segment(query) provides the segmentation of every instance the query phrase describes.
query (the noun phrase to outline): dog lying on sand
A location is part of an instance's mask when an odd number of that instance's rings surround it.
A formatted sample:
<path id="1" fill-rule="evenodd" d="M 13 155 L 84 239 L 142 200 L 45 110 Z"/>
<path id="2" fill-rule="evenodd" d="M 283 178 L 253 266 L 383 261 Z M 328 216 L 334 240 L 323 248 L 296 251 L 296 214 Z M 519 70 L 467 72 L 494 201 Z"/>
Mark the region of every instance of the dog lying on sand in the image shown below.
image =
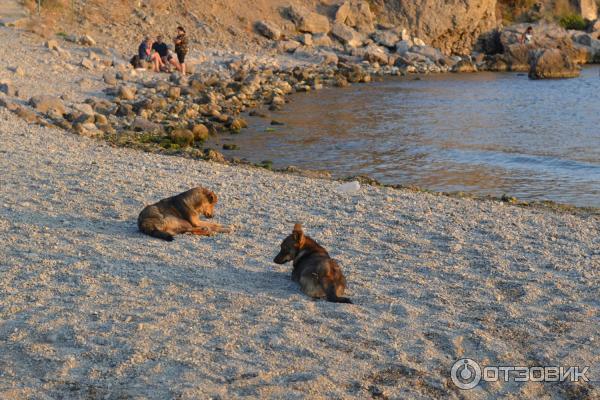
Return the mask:
<path id="1" fill-rule="evenodd" d="M 325 297 L 329 302 L 352 303 L 350 299 L 343 296 L 346 285 L 346 281 L 340 267 L 336 261 L 330 257 L 326 250 L 311 238 L 305 235 L 300 224 L 295 224 L 292 234 L 285 238 L 281 244 L 281 250 L 274 260 L 275 263 L 280 264 L 293 260 L 292 281 L 299 282 L 303 292 L 310 297 L 319 298 Z"/>
<path id="2" fill-rule="evenodd" d="M 168 241 L 172 241 L 175 235 L 185 233 L 208 236 L 217 232 L 230 232 L 230 230 L 218 224 L 199 220 L 199 213 L 208 218 L 213 218 L 215 204 L 218 200 L 215 193 L 203 187 L 197 187 L 172 197 L 163 199 L 156 203 L 145 207 L 139 215 L 138 220 L 138 227 L 140 231 L 151 236 Z"/>

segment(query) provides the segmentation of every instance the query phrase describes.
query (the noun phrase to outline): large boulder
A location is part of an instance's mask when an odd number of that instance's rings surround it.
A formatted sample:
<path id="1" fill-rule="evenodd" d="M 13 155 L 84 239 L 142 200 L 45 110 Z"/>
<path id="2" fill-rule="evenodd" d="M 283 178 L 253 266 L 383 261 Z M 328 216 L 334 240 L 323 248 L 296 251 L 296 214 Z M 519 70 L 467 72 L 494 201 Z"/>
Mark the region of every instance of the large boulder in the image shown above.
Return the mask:
<path id="1" fill-rule="evenodd" d="M 415 46 L 410 47 L 410 52 L 422 55 L 424 56 L 433 62 L 440 63 L 445 57 L 443 53 L 439 50 L 430 46 Z"/>
<path id="2" fill-rule="evenodd" d="M 330 47 L 334 44 L 333 43 L 331 39 L 327 34 L 321 33 L 320 34 L 316 34 L 312 35 L 312 41 L 314 46 Z"/>
<path id="3" fill-rule="evenodd" d="M 372 39 L 378 44 L 385 47 L 390 48 L 395 48 L 396 43 L 400 41 L 400 35 L 390 30 L 383 31 L 378 31 L 372 35 Z"/>
<path id="4" fill-rule="evenodd" d="M 451 72 L 460 73 L 466 73 L 477 72 L 477 68 L 476 66 L 471 60 L 467 59 L 463 59 L 458 62 L 451 68 Z"/>
<path id="5" fill-rule="evenodd" d="M 571 59 L 567 53 L 558 49 L 540 49 L 532 52 L 530 65 L 529 78 L 532 79 L 550 79 L 571 78 L 578 77 L 580 73 L 580 68 Z"/>
<path id="6" fill-rule="evenodd" d="M 385 50 L 381 47 L 374 44 L 369 45 L 365 48 L 364 53 L 363 59 L 372 63 L 377 63 L 381 65 L 387 65 L 389 62 L 389 56 Z"/>
<path id="7" fill-rule="evenodd" d="M 576 3 L 578 3 L 580 13 L 583 18 L 592 21 L 598 19 L 598 5 L 596 0 L 577 0 Z"/>
<path id="8" fill-rule="evenodd" d="M 344 24 L 353 28 L 362 33 L 370 33 L 374 31 L 374 23 L 375 19 L 372 13 L 368 2 L 364 0 L 347 0 L 340 5 L 335 16 L 335 22 L 338 23 Z"/>
<path id="9" fill-rule="evenodd" d="M 532 52 L 532 47 L 524 44 L 515 43 L 505 47 L 504 55 L 504 59 L 510 71 L 521 72 L 525 72 L 529 71 L 529 54 L 531 50 Z"/>
<path id="10" fill-rule="evenodd" d="M 279 40 L 282 34 L 280 29 L 273 24 L 269 22 L 265 21 L 258 21 L 255 25 L 256 31 L 265 37 L 272 40 Z"/>
<path id="11" fill-rule="evenodd" d="M 363 36 L 359 32 L 352 28 L 344 24 L 336 22 L 333 26 L 331 34 L 343 44 L 353 48 L 362 46 L 364 40 Z"/>
<path id="12" fill-rule="evenodd" d="M 35 110 L 41 113 L 55 112 L 61 114 L 66 114 L 66 108 L 63 103 L 61 99 L 57 97 L 48 95 L 38 95 L 30 98 L 29 103 Z"/>
<path id="13" fill-rule="evenodd" d="M 297 29 L 301 32 L 316 33 L 328 33 L 330 29 L 330 24 L 328 18 L 325 16 L 305 9 L 300 7 L 293 6 L 289 6 L 286 10 L 287 15 L 291 21 L 295 24 Z"/>
<path id="14" fill-rule="evenodd" d="M 408 40 L 401 40 L 396 43 L 395 48 L 396 52 L 401 55 L 409 51 L 410 49 L 413 45 L 412 41 Z"/>
<path id="15" fill-rule="evenodd" d="M 570 60 L 576 64 L 582 64 L 592 61 L 594 57 L 594 50 L 592 46 L 593 40 L 593 35 L 589 35 L 581 32 L 570 32 L 554 23 L 541 22 L 533 25 L 533 42 L 529 44 L 521 44 L 520 39 L 523 33 L 530 24 L 519 24 L 510 26 L 503 29 L 499 34 L 500 45 L 503 50 L 503 58 L 509 70 L 522 72 L 529 71 L 531 59 L 532 50 L 559 49 L 568 56 Z"/>
<path id="16" fill-rule="evenodd" d="M 571 40 L 571 36 L 567 30 L 554 23 L 549 23 L 542 21 L 536 24 L 531 24 L 525 23 L 512 25 L 504 28 L 500 33 L 499 38 L 501 45 L 505 48 L 513 44 L 519 44 L 522 35 L 529 26 L 532 26 L 533 30 L 533 45 L 537 47 L 548 48 L 556 47 L 558 42 Z"/>
<path id="17" fill-rule="evenodd" d="M 411 33 L 415 36 L 423 39 L 425 43 L 439 49 L 446 54 L 454 53 L 464 55 L 470 54 L 479 36 L 497 26 L 496 11 L 497 0 L 417 0 L 413 1 L 391 0 L 374 0 L 373 3 L 382 11 L 378 13 L 383 22 L 387 22 L 399 26 L 411 27 Z"/>

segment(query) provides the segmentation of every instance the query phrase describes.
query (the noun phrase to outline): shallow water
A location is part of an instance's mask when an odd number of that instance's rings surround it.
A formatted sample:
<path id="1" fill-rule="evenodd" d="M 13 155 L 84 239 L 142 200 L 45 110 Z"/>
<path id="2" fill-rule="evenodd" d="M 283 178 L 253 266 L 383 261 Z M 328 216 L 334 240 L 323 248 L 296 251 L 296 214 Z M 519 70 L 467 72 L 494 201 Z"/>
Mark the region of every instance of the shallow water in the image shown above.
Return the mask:
<path id="1" fill-rule="evenodd" d="M 294 95 L 284 111 L 272 115 L 286 125 L 275 127 L 276 131 L 268 131 L 270 120 L 252 119 L 251 128 L 238 135 L 222 138 L 221 142 L 232 142 L 239 145 L 241 149 L 225 153 L 253 161 L 272 160 L 276 167 L 291 165 L 303 168 L 328 170 L 339 176 L 366 174 L 386 183 L 408 184 L 438 191 L 466 191 L 478 194 L 499 196 L 506 194 L 525 200 L 550 200 L 582 206 L 600 206 L 600 67 L 585 68 L 580 79 L 533 81 L 522 74 L 507 73 L 449 74 L 392 79 L 340 89 L 326 89 L 318 92 Z"/>

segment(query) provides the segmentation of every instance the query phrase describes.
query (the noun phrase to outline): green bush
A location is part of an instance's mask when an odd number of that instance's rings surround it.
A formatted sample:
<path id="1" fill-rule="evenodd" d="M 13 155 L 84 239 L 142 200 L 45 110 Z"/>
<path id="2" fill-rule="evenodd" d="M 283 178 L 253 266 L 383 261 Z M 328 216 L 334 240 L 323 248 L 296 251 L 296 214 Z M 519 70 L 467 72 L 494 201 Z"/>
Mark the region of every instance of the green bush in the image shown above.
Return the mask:
<path id="1" fill-rule="evenodd" d="M 560 25 L 566 29 L 581 30 L 585 30 L 587 25 L 586 21 L 580 15 L 576 14 L 569 14 L 561 17 L 559 21 Z"/>

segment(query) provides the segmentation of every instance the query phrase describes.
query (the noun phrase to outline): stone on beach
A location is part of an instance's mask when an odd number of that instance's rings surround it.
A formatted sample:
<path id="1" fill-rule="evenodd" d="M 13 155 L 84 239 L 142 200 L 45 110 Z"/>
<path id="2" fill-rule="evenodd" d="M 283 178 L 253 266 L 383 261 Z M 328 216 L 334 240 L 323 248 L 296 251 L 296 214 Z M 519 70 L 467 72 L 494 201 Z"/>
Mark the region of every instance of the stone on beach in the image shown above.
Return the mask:
<path id="1" fill-rule="evenodd" d="M 294 6 L 290 5 L 286 10 L 288 16 L 295 24 L 297 29 L 302 32 L 313 33 L 327 33 L 330 29 L 330 24 L 328 18 L 325 16 L 301 7 Z"/>
<path id="2" fill-rule="evenodd" d="M 274 40 L 279 40 L 282 34 L 280 29 L 276 27 L 273 23 L 266 21 L 258 21 L 255 25 L 256 30 L 262 35 L 269 39 Z"/>
<path id="3" fill-rule="evenodd" d="M 558 49 L 545 49 L 535 51 L 532 55 L 530 66 L 529 77 L 532 79 L 552 79 L 571 78 L 578 77 L 581 71 L 579 67 L 574 63 L 566 53 Z"/>

